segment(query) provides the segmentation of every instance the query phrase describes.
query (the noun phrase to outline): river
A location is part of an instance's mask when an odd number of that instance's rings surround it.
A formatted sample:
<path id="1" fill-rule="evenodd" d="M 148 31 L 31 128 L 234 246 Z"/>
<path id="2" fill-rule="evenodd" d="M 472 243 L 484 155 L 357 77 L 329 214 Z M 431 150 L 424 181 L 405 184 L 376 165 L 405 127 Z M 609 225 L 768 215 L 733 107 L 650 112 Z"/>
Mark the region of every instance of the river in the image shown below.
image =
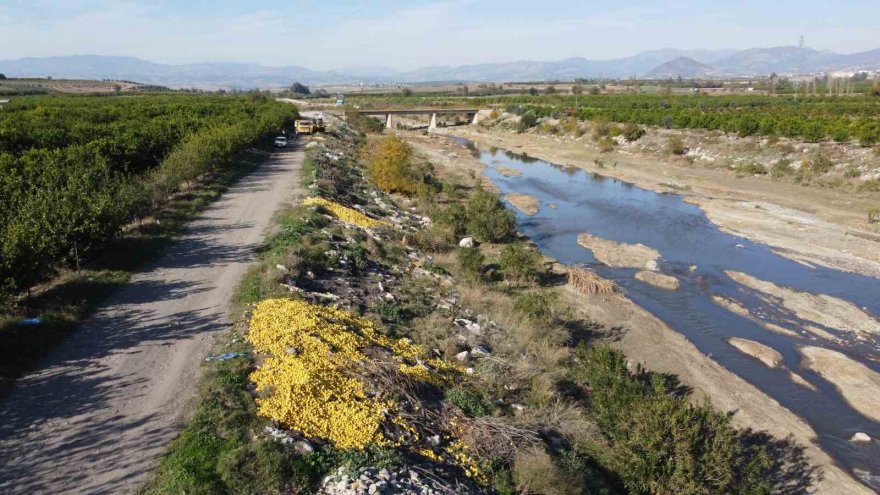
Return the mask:
<path id="1" fill-rule="evenodd" d="M 765 295 L 733 280 L 726 272 L 736 271 L 798 291 L 829 295 L 854 304 L 875 318 L 880 312 L 880 281 L 874 278 L 818 266 L 811 267 L 776 254 L 770 247 L 722 231 L 696 206 L 685 202 L 680 195 L 649 191 L 615 179 L 497 149 L 477 149 L 469 140 L 452 138 L 468 147 L 486 167 L 485 174 L 503 194 L 516 193 L 531 195 L 542 203 L 539 212 L 531 217 L 517 210 L 518 227 L 547 255 L 566 265 L 585 265 L 618 284 L 629 298 L 688 339 L 703 353 L 806 420 L 819 435 L 818 444 L 847 469 L 861 473 L 862 479 L 880 489 L 880 454 L 880 425 L 854 409 L 833 385 L 817 373 L 801 366 L 800 346 L 816 346 L 836 350 L 876 372 L 880 372 L 880 338 L 808 322 Z M 642 244 L 659 251 L 658 272 L 678 278 L 681 287 L 677 290 L 662 289 L 635 279 L 636 268 L 612 268 L 597 262 L 590 251 L 576 242 L 582 232 L 620 243 Z M 783 356 L 781 366 L 771 368 L 737 350 L 728 341 L 732 336 L 755 341 L 775 349 Z M 734 298 L 758 318 L 744 316 L 712 302 L 712 295 Z M 798 336 L 770 332 L 758 322 L 767 322 L 796 330 Z M 857 444 L 849 441 L 855 432 L 865 432 L 874 440 Z M 815 390 L 793 382 L 789 370 L 795 372 L 815 386 Z M 823 338 L 802 329 L 810 324 L 834 338 Z M 518 170 L 522 175 L 501 174 L 499 167 Z"/>

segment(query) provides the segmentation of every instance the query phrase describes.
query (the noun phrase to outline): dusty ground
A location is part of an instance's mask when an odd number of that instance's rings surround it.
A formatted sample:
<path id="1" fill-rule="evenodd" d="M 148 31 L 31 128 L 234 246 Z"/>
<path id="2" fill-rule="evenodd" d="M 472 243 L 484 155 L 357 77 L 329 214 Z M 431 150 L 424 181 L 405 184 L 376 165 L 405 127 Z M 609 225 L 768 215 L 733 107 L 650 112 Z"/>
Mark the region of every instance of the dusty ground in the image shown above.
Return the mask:
<path id="1" fill-rule="evenodd" d="M 831 458 L 814 443 L 816 434 L 807 423 L 761 391 L 701 353 L 691 342 L 621 294 L 586 296 L 571 288 L 566 293 L 566 300 L 588 319 L 620 333 L 615 344 L 623 350 L 630 360 L 657 372 L 669 372 L 678 375 L 683 383 L 694 388 L 695 399 L 710 398 L 715 407 L 725 411 L 734 411 L 734 424 L 764 430 L 779 438 L 789 437 L 806 448 L 806 454 L 812 463 L 822 469 L 822 477 L 816 481 L 815 492 L 823 494 L 870 494 L 875 493 L 837 466 Z M 619 171 L 625 179 L 635 182 L 632 177 L 641 177 L 644 185 L 660 190 L 665 172 L 657 167 L 645 171 L 636 166 L 599 169 L 591 166 L 582 146 L 568 148 L 555 143 L 532 145 L 520 136 L 493 132 L 476 134 L 473 127 L 459 127 L 450 131 L 481 143 L 516 150 L 526 151 L 531 155 L 558 163 L 579 166 L 598 172 Z M 440 136 L 414 133 L 400 133 L 435 164 L 440 176 L 480 174 L 485 167 L 464 148 Z M 715 185 L 705 176 L 706 189 L 736 197 L 736 187 L 744 187 L 748 194 L 755 194 L 757 189 L 739 185 L 738 179 L 726 177 L 721 185 Z M 865 219 L 842 208 L 838 210 L 830 203 L 821 213 L 830 217 L 836 215 L 855 224 Z M 805 205 L 801 193 L 799 198 L 782 197 L 786 201 Z M 874 262 L 880 268 L 880 253 L 873 251 Z M 673 168 L 670 173 L 683 174 L 688 171 Z M 856 260 L 859 266 L 872 266 L 860 260 Z M 483 182 L 491 188 L 491 182 L 484 178 Z M 775 183 L 764 194 L 771 194 Z M 647 167 L 650 163 L 644 162 L 640 166 Z"/>
<path id="2" fill-rule="evenodd" d="M 520 152 L 561 165 L 579 167 L 589 171 L 620 179 L 654 191 L 678 193 L 704 210 L 709 219 L 727 231 L 775 247 L 783 255 L 844 270 L 880 277 L 880 225 L 867 223 L 867 212 L 880 205 L 880 193 L 850 193 L 839 190 L 802 186 L 765 177 L 745 176 L 739 177 L 729 170 L 696 166 L 679 157 L 665 157 L 655 154 L 642 155 L 627 149 L 604 154 L 598 151 L 586 135 L 579 140 L 531 133 L 521 134 L 499 129 L 487 129 L 477 126 L 448 127 L 445 132 L 474 140 L 486 145 Z"/>
<path id="3" fill-rule="evenodd" d="M 836 387 L 847 401 L 859 412 L 874 421 L 880 421 L 880 375 L 864 365 L 853 360 L 841 353 L 833 350 L 810 346 L 801 348 L 800 352 L 804 357 L 804 366 L 819 373 Z"/>
<path id="4" fill-rule="evenodd" d="M 182 424 L 199 372 L 199 364 L 210 349 L 214 333 L 228 325 L 228 303 L 235 287 L 256 253 L 277 207 L 299 194 L 299 178 L 304 153 L 290 149 L 275 154 L 255 172 L 240 181 L 187 228 L 158 261 L 147 267 L 114 295 L 84 326 L 63 342 L 36 371 L 20 379 L 0 408 L 0 493 L 115 493 L 132 492 L 146 477 Z"/>

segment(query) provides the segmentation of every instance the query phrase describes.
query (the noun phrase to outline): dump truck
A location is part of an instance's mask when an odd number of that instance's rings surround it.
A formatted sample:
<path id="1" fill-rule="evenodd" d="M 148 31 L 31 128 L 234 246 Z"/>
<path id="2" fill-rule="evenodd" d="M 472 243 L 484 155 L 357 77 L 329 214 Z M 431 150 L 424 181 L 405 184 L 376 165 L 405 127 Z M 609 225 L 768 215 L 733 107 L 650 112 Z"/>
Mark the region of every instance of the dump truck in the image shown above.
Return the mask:
<path id="1" fill-rule="evenodd" d="M 295 127 L 297 134 L 311 134 L 325 131 L 325 126 L 322 118 L 318 118 L 300 119 L 295 121 Z"/>

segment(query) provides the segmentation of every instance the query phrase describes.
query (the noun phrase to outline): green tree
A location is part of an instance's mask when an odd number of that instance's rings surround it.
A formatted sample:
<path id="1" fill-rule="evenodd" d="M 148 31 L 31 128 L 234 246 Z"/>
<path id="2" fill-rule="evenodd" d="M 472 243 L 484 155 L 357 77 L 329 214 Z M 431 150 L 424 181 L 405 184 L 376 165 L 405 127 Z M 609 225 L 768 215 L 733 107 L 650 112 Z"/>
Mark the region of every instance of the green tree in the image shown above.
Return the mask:
<path id="1" fill-rule="evenodd" d="M 295 95 L 309 95 L 311 92 L 309 87 L 300 83 L 301 82 L 294 82 L 290 89 Z"/>
<path id="2" fill-rule="evenodd" d="M 483 189 L 479 189 L 471 195 L 466 207 L 468 219 L 467 232 L 477 240 L 483 242 L 498 242 L 503 241 L 513 236 L 515 232 L 516 222 L 514 214 L 505 208 L 501 202 L 498 194 L 487 191 Z"/>

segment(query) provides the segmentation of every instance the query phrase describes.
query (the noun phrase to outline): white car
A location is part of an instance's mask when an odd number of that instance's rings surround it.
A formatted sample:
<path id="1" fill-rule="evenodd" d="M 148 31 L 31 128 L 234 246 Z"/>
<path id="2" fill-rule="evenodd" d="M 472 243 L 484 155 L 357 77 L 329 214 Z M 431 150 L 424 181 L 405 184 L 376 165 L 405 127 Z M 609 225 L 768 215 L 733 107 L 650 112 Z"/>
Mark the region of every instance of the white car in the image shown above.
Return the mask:
<path id="1" fill-rule="evenodd" d="M 273 146 L 278 147 L 287 147 L 288 143 L 288 141 L 286 137 L 282 136 L 277 136 L 274 141 Z"/>

